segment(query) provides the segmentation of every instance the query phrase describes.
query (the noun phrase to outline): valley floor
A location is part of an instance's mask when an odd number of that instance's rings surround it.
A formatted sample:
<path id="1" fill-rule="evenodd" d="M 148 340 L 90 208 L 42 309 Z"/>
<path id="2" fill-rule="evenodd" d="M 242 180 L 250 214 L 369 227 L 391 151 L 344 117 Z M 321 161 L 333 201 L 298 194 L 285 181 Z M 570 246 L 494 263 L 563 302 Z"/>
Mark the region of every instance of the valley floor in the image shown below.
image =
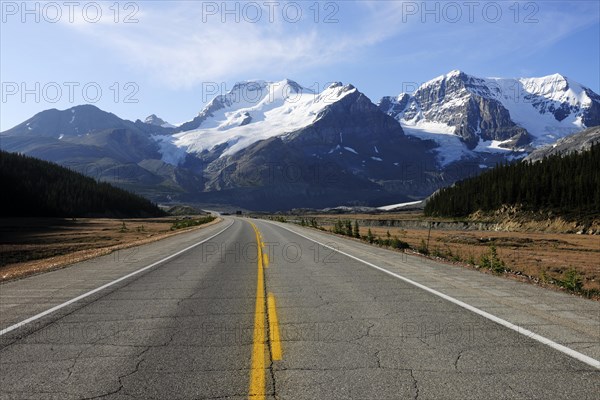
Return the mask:
<path id="1" fill-rule="evenodd" d="M 0 219 L 0 282 L 59 268 L 103 255 L 112 253 L 116 260 L 127 262 L 136 259 L 136 246 L 160 240 L 170 236 L 197 228 L 192 223 L 199 218 L 187 219 L 171 217 L 136 219 L 80 218 L 76 219 L 50 218 L 16 218 Z"/>
<path id="2" fill-rule="evenodd" d="M 297 222 L 303 217 L 307 222 L 314 217 L 320 229 L 331 231 L 336 220 L 358 220 L 360 233 L 364 241 L 370 228 L 376 244 L 379 239 L 393 238 L 406 243 L 410 246 L 409 252 L 420 252 L 429 256 L 470 267 L 481 269 L 482 257 L 490 257 L 492 246 L 496 249 L 498 263 L 503 264 L 504 275 L 544 286 L 557 287 L 580 293 L 593 298 L 600 298 L 600 237 L 596 235 L 541 232 L 513 232 L 469 229 L 449 229 L 455 222 L 443 221 L 444 229 L 434 227 L 429 231 L 427 223 L 422 223 L 422 227 L 402 227 L 394 226 L 394 220 L 417 221 L 423 217 L 416 214 L 381 214 L 377 215 L 357 214 L 338 215 L 286 216 L 288 222 Z M 462 221 L 455 224 L 460 227 Z"/>

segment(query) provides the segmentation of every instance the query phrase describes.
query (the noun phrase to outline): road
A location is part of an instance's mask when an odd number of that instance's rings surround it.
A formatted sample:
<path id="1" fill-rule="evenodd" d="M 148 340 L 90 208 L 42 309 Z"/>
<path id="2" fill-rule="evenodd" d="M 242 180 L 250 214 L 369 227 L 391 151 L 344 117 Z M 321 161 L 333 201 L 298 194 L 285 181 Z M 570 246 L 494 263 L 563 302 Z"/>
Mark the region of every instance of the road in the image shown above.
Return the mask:
<path id="1" fill-rule="evenodd" d="M 600 395 L 600 370 L 596 364 L 600 340 L 600 309 L 597 303 L 556 293 L 472 271 L 442 265 L 306 229 L 264 221 L 227 217 L 223 223 L 139 248 L 134 257 L 110 255 L 72 267 L 0 285 L 0 399 L 500 399 L 598 399 Z M 528 293 L 529 303 L 570 305 L 578 310 L 528 307 L 521 293 Z M 542 317 L 527 310 L 546 310 L 556 323 L 534 322 Z M 532 332 L 506 327 L 509 319 L 544 336 L 532 337 Z M 514 295 L 501 296 L 512 288 Z"/>

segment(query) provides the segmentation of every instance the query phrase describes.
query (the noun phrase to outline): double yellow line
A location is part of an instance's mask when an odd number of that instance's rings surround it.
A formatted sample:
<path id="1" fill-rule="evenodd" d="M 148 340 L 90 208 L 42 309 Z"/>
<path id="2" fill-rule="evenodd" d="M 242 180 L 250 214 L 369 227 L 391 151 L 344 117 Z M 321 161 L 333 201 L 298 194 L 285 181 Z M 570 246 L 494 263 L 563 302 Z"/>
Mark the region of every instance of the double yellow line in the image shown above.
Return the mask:
<path id="1" fill-rule="evenodd" d="M 265 294 L 264 269 L 268 267 L 269 263 L 268 254 L 263 252 L 264 244 L 262 240 L 262 236 L 256 225 L 250 222 L 255 232 L 257 244 L 257 254 L 258 274 L 255 307 L 255 312 L 253 336 L 253 345 L 251 363 L 249 394 L 249 399 L 258 400 L 265 399 L 266 391 L 266 371 L 271 361 L 282 360 L 282 352 L 278 320 L 277 318 L 275 296 L 271 293 L 268 294 L 265 302 Z M 266 332 L 267 325 L 266 320 L 268 320 L 268 340 Z"/>

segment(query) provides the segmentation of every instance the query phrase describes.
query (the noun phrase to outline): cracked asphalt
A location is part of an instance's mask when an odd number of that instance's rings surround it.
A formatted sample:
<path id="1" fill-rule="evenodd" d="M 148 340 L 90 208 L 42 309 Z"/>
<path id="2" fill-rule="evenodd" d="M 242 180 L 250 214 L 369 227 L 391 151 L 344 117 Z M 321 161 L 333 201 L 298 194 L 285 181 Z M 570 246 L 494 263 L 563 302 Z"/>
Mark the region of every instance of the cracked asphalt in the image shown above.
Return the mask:
<path id="1" fill-rule="evenodd" d="M 0 330 L 76 296 L 165 257 L 233 225 L 213 239 L 178 256 L 0 337 L 0 399 L 248 399 L 254 341 L 257 293 L 257 245 L 254 231 L 246 219 L 228 218 L 224 223 L 141 247 L 135 260 L 125 263 L 109 256 L 57 271 L 0 285 Z M 297 235 L 274 223 L 254 221 L 260 232 L 269 261 L 264 271 L 265 292 L 275 296 L 282 353 L 281 360 L 272 361 L 270 342 L 265 351 L 265 397 L 269 399 L 596 399 L 600 398 L 600 371 L 575 359 L 425 291 Z M 582 331 L 562 330 L 563 335 L 578 336 L 593 349 L 600 336 L 600 324 L 594 332 L 595 321 L 586 324 L 581 318 Z M 370 251 L 391 262 L 397 254 L 371 247 Z M 587 315 L 600 316 L 599 308 L 592 301 Z M 406 261 L 420 268 L 418 259 Z M 480 274 L 483 280 L 496 278 Z"/>

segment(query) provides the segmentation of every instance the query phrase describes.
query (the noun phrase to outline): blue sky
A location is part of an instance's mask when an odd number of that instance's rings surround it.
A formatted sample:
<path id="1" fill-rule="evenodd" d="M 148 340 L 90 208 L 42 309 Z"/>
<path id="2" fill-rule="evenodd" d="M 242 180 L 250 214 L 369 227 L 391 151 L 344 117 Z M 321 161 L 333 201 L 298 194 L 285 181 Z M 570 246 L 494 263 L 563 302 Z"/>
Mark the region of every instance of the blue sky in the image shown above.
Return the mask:
<path id="1" fill-rule="evenodd" d="M 2 83 L 1 130 L 7 129 L 47 108 L 63 109 L 88 102 L 122 117 L 134 120 L 155 113 L 171 123 L 180 123 L 193 118 L 213 95 L 215 86 L 226 92 L 238 81 L 257 79 L 278 81 L 288 77 L 307 87 L 320 88 L 333 81 L 351 82 L 374 101 L 385 95 L 394 95 L 456 68 L 479 77 L 543 76 L 558 72 L 600 93 L 600 1 L 481 2 L 361 1 L 286 2 L 282 1 L 230 2 L 174 1 L 120 2 L 116 8 L 113 0 L 107 2 L 76 2 L 71 7 L 62 2 L 28 2 L 26 11 L 22 2 L 2 1 L 0 76 Z"/>

